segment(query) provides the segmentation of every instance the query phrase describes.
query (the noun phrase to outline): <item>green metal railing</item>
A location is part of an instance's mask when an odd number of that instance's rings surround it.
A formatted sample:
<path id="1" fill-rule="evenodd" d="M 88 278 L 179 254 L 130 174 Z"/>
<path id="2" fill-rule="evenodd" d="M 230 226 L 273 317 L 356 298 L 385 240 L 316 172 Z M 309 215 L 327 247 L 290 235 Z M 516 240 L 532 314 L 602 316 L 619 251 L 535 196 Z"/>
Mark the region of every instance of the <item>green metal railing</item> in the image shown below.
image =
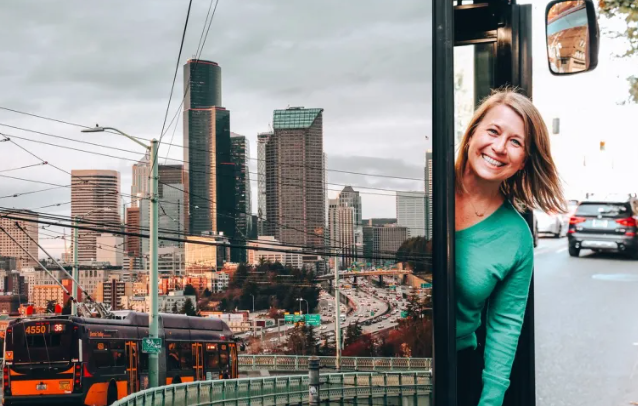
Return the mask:
<path id="1" fill-rule="evenodd" d="M 309 391 L 309 377 L 305 375 L 193 382 L 166 386 L 154 389 L 148 389 L 128 396 L 114 403 L 113 406 L 190 406 L 289 405 L 304 405 L 308 403 Z M 430 372 L 350 372 L 326 374 L 320 376 L 320 388 L 321 404 L 329 404 L 353 399 L 362 400 L 385 399 L 394 398 L 409 399 L 413 405 L 430 405 L 432 388 L 431 376 Z"/>
<path id="2" fill-rule="evenodd" d="M 431 371 L 432 367 L 432 358 L 424 358 L 357 357 L 341 357 L 341 370 L 356 371 Z M 308 371 L 308 356 L 278 355 L 239 355 L 239 368 L 240 372 L 265 370 L 272 371 Z M 320 362 L 320 367 L 324 369 L 336 369 L 336 357 L 318 357 Z"/>

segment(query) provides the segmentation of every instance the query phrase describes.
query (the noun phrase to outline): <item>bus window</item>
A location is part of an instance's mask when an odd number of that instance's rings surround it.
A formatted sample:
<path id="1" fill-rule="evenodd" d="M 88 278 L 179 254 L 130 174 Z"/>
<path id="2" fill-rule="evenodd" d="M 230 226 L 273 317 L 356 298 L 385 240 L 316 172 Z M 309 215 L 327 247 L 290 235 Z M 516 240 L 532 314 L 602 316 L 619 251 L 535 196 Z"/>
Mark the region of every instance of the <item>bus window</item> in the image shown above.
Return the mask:
<path id="1" fill-rule="evenodd" d="M 206 371 L 217 371 L 219 368 L 219 361 L 218 344 L 206 344 Z"/>
<path id="2" fill-rule="evenodd" d="M 192 370 L 193 366 L 192 357 L 192 350 L 191 343 L 187 342 L 179 342 L 180 361 L 180 365 L 182 370 Z"/>
<path id="3" fill-rule="evenodd" d="M 113 360 L 113 366 L 117 367 L 126 366 L 126 361 L 124 355 L 124 341 L 110 341 L 110 350 L 111 356 Z"/>
<path id="4" fill-rule="evenodd" d="M 180 370 L 180 362 L 179 343 L 173 342 L 167 342 L 167 370 Z"/>
<path id="5" fill-rule="evenodd" d="M 111 355 L 109 352 L 109 341 L 101 341 L 99 342 L 92 342 L 91 349 L 92 347 L 92 359 L 96 368 L 109 368 L 112 364 Z"/>
<path id="6" fill-rule="evenodd" d="M 219 357 L 219 369 L 223 379 L 227 379 L 230 378 L 230 350 L 227 344 L 220 344 Z"/>

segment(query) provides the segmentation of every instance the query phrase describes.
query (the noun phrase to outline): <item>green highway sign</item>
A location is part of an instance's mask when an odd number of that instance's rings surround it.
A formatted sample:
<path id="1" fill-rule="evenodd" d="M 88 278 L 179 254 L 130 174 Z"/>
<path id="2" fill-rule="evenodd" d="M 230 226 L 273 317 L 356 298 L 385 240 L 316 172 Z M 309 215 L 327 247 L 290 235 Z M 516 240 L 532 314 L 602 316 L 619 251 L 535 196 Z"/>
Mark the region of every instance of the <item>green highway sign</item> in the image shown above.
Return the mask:
<path id="1" fill-rule="evenodd" d="M 162 344 L 162 339 L 158 338 L 144 337 L 142 341 L 142 353 L 155 354 L 159 354 L 161 350 Z"/>
<path id="2" fill-rule="evenodd" d="M 305 321 L 308 325 L 313 326 L 320 326 L 321 324 L 321 318 L 320 314 L 306 314 L 305 317 Z"/>
<path id="3" fill-rule="evenodd" d="M 304 315 L 301 315 L 295 314 L 293 320 L 296 324 L 296 322 L 301 322 L 305 320 L 305 319 Z"/>
<path id="4" fill-rule="evenodd" d="M 390 288 L 392 290 L 396 290 L 396 285 L 391 285 Z"/>
<path id="5" fill-rule="evenodd" d="M 284 315 L 284 319 L 285 323 L 292 323 L 294 319 L 294 315 L 288 314 L 286 315 Z"/>
<path id="6" fill-rule="evenodd" d="M 408 312 L 406 311 L 401 311 L 401 318 L 407 318 L 408 316 Z"/>
<path id="7" fill-rule="evenodd" d="M 432 287 L 432 284 L 430 283 L 422 283 L 421 286 L 421 288 L 423 288 L 427 289 Z"/>

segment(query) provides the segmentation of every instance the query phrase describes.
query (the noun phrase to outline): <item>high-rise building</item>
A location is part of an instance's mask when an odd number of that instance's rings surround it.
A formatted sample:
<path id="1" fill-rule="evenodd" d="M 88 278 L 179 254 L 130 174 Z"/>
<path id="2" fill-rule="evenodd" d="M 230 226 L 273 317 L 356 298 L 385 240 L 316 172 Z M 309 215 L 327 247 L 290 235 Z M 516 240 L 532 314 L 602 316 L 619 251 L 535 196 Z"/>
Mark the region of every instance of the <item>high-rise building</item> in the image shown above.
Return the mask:
<path id="1" fill-rule="evenodd" d="M 265 231 L 264 227 L 264 223 L 267 218 L 267 202 L 266 179 L 266 146 L 273 132 L 265 132 L 257 134 L 257 151 L 258 173 L 258 222 L 257 226 L 258 230 L 258 235 L 264 235 Z"/>
<path id="2" fill-rule="evenodd" d="M 328 242 L 332 252 L 334 252 L 342 257 L 340 264 L 345 267 L 349 267 L 353 261 L 353 257 L 356 251 L 355 240 L 355 225 L 354 227 L 355 212 L 354 208 L 347 205 L 347 203 L 341 204 L 340 199 L 330 199 L 329 203 L 328 220 L 329 239 Z"/>
<path id="3" fill-rule="evenodd" d="M 126 230 L 127 234 L 125 237 L 125 244 L 127 255 L 128 266 L 126 267 L 130 270 L 143 269 L 143 262 L 141 256 L 141 238 L 135 235 L 130 234 L 140 233 L 140 207 L 131 207 L 126 209 Z"/>
<path id="4" fill-rule="evenodd" d="M 151 173 L 149 153 L 147 151 L 142 159 L 132 166 L 132 175 L 131 194 L 132 198 L 131 205 L 133 207 L 137 207 L 141 199 L 148 196 L 150 192 L 150 171 Z"/>
<path id="5" fill-rule="evenodd" d="M 251 193 L 250 174 L 248 165 L 248 161 L 250 157 L 249 143 L 245 136 L 233 133 L 231 133 L 231 157 L 234 165 L 235 175 L 235 207 L 236 213 L 235 224 L 236 228 L 235 239 L 235 243 L 243 245 L 250 237 L 252 219 L 251 214 Z M 242 248 L 235 248 L 231 250 L 231 257 L 233 262 L 242 263 L 246 263 L 246 250 Z"/>
<path id="6" fill-rule="evenodd" d="M 395 225 L 385 225 L 383 226 L 363 226 L 364 242 L 364 260 L 375 265 L 382 265 L 395 262 L 394 256 L 403 242 L 408 238 L 408 228 Z"/>
<path id="7" fill-rule="evenodd" d="M 186 96 L 184 100 L 184 110 L 203 108 L 214 106 L 223 106 L 222 101 L 222 92 L 221 67 L 215 62 L 198 59 L 190 59 L 184 66 L 184 85 L 186 92 Z"/>
<path id="8" fill-rule="evenodd" d="M 235 237 L 235 172 L 231 157 L 230 126 L 230 112 L 221 106 L 221 69 L 217 63 L 201 60 L 189 60 L 184 67 L 184 85 L 187 90 L 184 108 L 184 169 L 183 178 L 186 206 L 188 210 L 187 233 L 194 235 L 210 232 L 223 233 L 230 238 Z"/>
<path id="9" fill-rule="evenodd" d="M 399 226 L 407 227 L 409 237 L 425 236 L 425 193 L 418 191 L 398 191 L 396 194 L 396 204 L 397 222 Z"/>
<path id="10" fill-rule="evenodd" d="M 425 159 L 425 177 L 424 175 L 425 183 L 425 227 L 426 231 L 425 233 L 427 241 L 432 239 L 432 216 L 433 210 L 432 193 L 433 189 L 432 166 L 432 151 L 427 149 Z"/>
<path id="11" fill-rule="evenodd" d="M 362 254 L 363 240 L 363 230 L 362 207 L 362 200 L 359 192 L 354 190 L 351 186 L 347 186 L 339 193 L 339 203 L 343 206 L 352 207 L 354 211 L 354 234 L 356 250 L 354 251 L 358 254 Z"/>
<path id="12" fill-rule="evenodd" d="M 17 244 L 11 240 L 7 234 L 0 232 L 0 256 L 5 257 L 12 257 L 16 259 L 15 267 L 19 270 L 31 267 L 38 267 L 39 263 L 31 258 L 21 247 L 25 249 L 36 258 L 38 258 L 38 247 L 29 237 L 38 242 L 38 223 L 33 222 L 38 220 L 38 215 L 34 212 L 27 210 L 17 210 L 11 213 L 15 217 L 19 217 L 26 220 L 17 220 L 4 217 L 0 217 L 0 224 L 12 238 L 16 240 Z M 19 229 L 16 223 L 18 223 L 21 228 L 25 230 L 27 234 Z"/>
<path id="13" fill-rule="evenodd" d="M 120 177 L 119 172 L 110 170 L 72 170 L 71 175 L 71 214 L 72 218 L 79 217 L 83 220 L 92 222 L 95 227 L 103 228 L 102 232 L 87 230 L 78 230 L 78 262 L 87 263 L 95 261 L 97 257 L 96 239 L 99 234 L 115 230 L 119 231 L 121 226 L 119 213 L 120 201 L 119 189 L 120 183 Z"/>
<path id="14" fill-rule="evenodd" d="M 285 110 L 275 110 L 273 122 L 274 132 L 266 147 L 266 177 L 267 211 L 266 234 L 274 237 L 283 244 L 315 247 L 319 248 L 325 244 L 325 199 L 323 157 L 323 108 L 306 109 L 302 107 L 292 107 Z"/>
<path id="15" fill-rule="evenodd" d="M 173 164 L 161 165 L 161 163 L 158 167 L 158 195 L 160 198 L 164 197 L 165 185 L 179 185 L 183 184 L 182 180 L 183 172 L 183 165 Z M 170 187 L 166 187 L 166 189 L 170 189 Z"/>

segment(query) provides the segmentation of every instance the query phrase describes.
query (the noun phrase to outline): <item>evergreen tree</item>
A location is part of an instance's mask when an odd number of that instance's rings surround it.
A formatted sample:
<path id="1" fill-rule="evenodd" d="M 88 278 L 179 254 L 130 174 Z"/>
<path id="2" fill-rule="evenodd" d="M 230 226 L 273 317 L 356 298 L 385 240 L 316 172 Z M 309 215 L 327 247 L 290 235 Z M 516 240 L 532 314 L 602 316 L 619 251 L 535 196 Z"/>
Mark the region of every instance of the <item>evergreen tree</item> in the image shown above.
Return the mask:
<path id="1" fill-rule="evenodd" d="M 362 328 L 358 322 L 353 323 L 355 324 L 350 324 L 346 329 L 344 341 L 344 348 L 352 344 L 358 340 L 363 334 Z"/>
<path id="2" fill-rule="evenodd" d="M 183 293 L 186 296 L 196 296 L 197 298 L 197 292 L 195 288 L 190 284 L 186 284 L 184 288 Z"/>
<path id="3" fill-rule="evenodd" d="M 197 312 L 190 298 L 187 298 L 185 301 L 183 306 L 181 310 L 181 313 L 190 316 L 196 316 Z"/>

